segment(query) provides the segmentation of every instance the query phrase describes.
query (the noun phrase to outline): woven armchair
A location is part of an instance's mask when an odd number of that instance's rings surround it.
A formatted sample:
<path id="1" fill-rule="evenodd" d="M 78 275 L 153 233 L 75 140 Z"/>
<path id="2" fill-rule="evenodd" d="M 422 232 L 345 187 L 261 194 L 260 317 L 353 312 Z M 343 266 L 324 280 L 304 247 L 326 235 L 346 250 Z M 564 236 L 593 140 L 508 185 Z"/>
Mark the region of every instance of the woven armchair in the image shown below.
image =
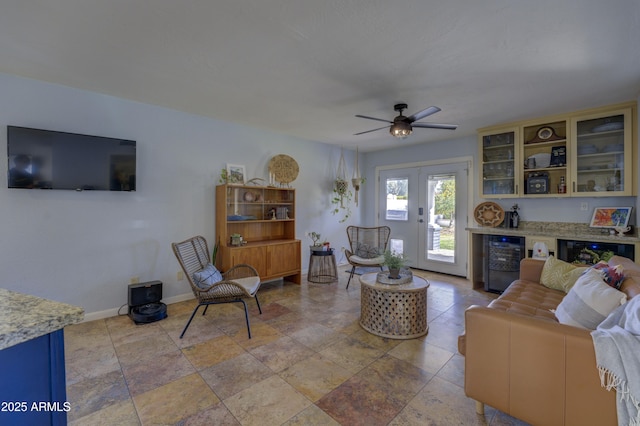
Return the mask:
<path id="1" fill-rule="evenodd" d="M 175 255 L 186 276 L 192 290 L 198 303 L 180 336 L 182 338 L 201 305 L 205 307 L 202 315 L 205 315 L 209 305 L 224 303 L 242 303 L 244 307 L 246 324 L 249 338 L 251 337 L 250 325 L 247 306 L 243 298 L 255 298 L 260 314 L 263 314 L 257 297 L 257 292 L 260 286 L 260 278 L 256 270 L 252 266 L 244 264 L 237 264 L 221 275 L 223 279 L 203 288 L 195 283 L 194 274 L 198 273 L 211 266 L 209 251 L 205 238 L 201 236 L 196 236 L 181 242 L 172 243 L 172 248 Z"/>
<path id="2" fill-rule="evenodd" d="M 387 248 L 390 235 L 390 229 L 388 226 L 374 227 L 366 227 L 350 226 L 346 228 L 349 241 L 349 249 L 344 250 L 347 260 L 352 267 L 346 289 L 348 288 L 351 280 L 355 272 L 356 267 L 380 267 L 381 271 L 384 261 L 384 254 Z"/>

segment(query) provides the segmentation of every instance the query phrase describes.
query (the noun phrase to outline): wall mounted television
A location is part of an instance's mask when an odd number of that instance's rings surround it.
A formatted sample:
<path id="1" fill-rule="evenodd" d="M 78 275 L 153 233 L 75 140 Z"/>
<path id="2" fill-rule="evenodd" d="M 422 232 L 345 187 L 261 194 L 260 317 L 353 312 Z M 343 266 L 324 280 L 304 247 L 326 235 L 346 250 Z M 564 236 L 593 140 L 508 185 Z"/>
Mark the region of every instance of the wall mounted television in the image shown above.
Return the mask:
<path id="1" fill-rule="evenodd" d="M 136 191 L 136 141 L 47 130 L 13 126 L 7 126 L 8 180 L 8 188 L 37 189 L 55 189 L 78 190 Z"/>

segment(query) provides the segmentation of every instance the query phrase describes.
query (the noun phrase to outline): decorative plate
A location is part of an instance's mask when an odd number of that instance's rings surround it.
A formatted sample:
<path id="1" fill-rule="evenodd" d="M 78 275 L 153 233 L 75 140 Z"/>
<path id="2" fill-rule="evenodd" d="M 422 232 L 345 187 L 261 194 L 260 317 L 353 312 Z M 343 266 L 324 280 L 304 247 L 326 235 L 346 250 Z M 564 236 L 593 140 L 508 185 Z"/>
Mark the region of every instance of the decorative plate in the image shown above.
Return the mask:
<path id="1" fill-rule="evenodd" d="M 504 211 L 501 206 L 493 202 L 485 202 L 480 204 L 475 208 L 474 213 L 474 218 L 480 225 L 484 226 L 495 227 L 499 225 L 503 222 L 504 218 Z"/>
<path id="2" fill-rule="evenodd" d="M 297 162 L 291 157 L 287 155 L 281 154 L 273 157 L 268 164 L 269 173 L 272 173 L 276 181 L 278 182 L 287 184 L 294 181 L 297 177 L 299 172 L 299 167 Z"/>

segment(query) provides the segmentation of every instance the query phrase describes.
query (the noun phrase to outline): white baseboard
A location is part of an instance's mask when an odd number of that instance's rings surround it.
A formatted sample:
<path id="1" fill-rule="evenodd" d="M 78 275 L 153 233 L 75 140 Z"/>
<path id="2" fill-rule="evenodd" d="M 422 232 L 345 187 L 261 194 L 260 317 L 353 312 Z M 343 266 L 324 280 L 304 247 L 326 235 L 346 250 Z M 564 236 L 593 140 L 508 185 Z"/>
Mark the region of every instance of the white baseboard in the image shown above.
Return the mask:
<path id="1" fill-rule="evenodd" d="M 126 304 L 119 308 L 114 308 L 96 312 L 86 313 L 82 322 L 87 322 L 95 320 L 107 318 L 117 316 L 120 314 L 126 313 L 127 306 Z M 167 305 L 184 301 L 194 299 L 194 294 L 191 292 L 179 295 L 166 298 L 163 299 L 163 303 L 167 304 Z"/>

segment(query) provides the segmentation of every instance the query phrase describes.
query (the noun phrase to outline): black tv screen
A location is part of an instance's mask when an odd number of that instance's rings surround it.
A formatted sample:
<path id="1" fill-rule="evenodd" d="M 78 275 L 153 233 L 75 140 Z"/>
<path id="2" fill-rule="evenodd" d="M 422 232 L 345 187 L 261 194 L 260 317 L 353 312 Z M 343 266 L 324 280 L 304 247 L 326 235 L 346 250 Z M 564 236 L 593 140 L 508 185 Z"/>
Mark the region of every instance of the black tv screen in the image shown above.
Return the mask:
<path id="1" fill-rule="evenodd" d="M 8 188 L 41 189 L 135 191 L 136 185 L 136 141 L 13 126 L 7 126 L 8 173 Z"/>

